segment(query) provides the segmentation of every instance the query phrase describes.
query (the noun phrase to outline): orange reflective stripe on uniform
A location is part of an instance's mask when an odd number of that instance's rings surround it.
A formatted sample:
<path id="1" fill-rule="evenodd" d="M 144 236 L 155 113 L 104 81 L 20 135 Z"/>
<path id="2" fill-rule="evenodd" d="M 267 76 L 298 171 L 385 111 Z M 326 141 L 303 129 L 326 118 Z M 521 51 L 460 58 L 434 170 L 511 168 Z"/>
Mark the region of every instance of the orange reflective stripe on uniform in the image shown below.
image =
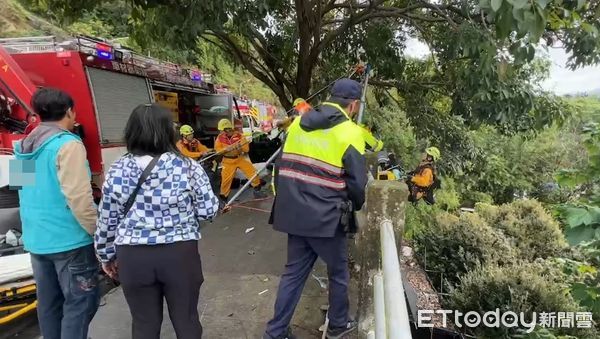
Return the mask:
<path id="1" fill-rule="evenodd" d="M 288 153 L 284 153 L 281 159 L 316 167 L 334 175 L 341 176 L 343 172 L 342 168 L 332 165 L 320 160 L 306 156 L 297 154 Z"/>
<path id="2" fill-rule="evenodd" d="M 337 180 L 326 178 L 297 171 L 286 168 L 281 168 L 279 171 L 279 175 L 285 177 L 298 180 L 307 183 L 339 190 L 345 189 L 346 185 L 345 181 L 341 180 Z"/>

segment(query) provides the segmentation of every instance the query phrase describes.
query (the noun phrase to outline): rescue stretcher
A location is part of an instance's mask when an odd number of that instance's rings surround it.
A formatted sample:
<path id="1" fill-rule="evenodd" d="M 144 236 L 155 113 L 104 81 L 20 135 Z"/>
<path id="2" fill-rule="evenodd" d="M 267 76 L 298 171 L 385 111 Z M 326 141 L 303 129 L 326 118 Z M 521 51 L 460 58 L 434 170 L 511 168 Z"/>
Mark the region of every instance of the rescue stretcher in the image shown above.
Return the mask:
<path id="1" fill-rule="evenodd" d="M 4 325 L 14 320 L 23 316 L 36 309 L 37 305 L 36 292 L 36 285 L 33 276 L 33 271 L 31 266 L 30 255 L 27 253 L 0 257 L 0 325 Z"/>

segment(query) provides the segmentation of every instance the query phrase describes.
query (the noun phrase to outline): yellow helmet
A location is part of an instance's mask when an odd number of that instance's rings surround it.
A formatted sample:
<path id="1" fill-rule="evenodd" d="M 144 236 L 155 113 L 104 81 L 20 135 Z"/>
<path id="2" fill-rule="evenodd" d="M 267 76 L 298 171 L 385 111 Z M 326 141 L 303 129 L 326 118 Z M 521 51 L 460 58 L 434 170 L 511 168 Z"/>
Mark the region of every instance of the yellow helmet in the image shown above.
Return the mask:
<path id="1" fill-rule="evenodd" d="M 306 101 L 302 98 L 296 98 L 293 103 L 294 108 L 295 107 L 301 103 Z"/>
<path id="2" fill-rule="evenodd" d="M 441 154 L 440 150 L 436 147 L 430 147 L 426 149 L 426 154 L 430 155 L 433 159 L 435 161 L 439 160 L 441 156 Z"/>
<path id="3" fill-rule="evenodd" d="M 226 129 L 233 129 L 233 126 L 230 120 L 226 119 L 221 119 L 218 123 L 218 129 L 219 131 L 223 131 Z"/>
<path id="4" fill-rule="evenodd" d="M 192 127 L 188 125 L 182 125 L 180 128 L 180 133 L 183 137 L 184 136 L 190 135 L 194 133 L 194 131 Z"/>

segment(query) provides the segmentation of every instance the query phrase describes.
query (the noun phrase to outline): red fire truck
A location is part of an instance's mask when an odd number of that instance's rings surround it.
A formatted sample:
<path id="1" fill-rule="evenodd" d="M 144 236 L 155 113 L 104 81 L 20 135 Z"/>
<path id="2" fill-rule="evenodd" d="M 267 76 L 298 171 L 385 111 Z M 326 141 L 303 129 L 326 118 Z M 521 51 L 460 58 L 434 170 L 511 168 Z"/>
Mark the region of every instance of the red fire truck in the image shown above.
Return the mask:
<path id="1" fill-rule="evenodd" d="M 0 155 L 0 188 L 7 185 L 8 158 L 16 141 L 22 138 L 40 122 L 29 107 L 30 97 L 37 87 L 53 87 L 66 91 L 74 98 L 77 117 L 93 175 L 93 181 L 98 187 L 111 163 L 126 152 L 123 140 L 123 129 L 133 108 L 140 104 L 159 101 L 172 110 L 176 122 L 193 125 L 201 141 L 211 147 L 218 132 L 216 128 L 219 120 L 225 118 L 233 120 L 237 128 L 242 129 L 242 123 L 235 97 L 228 93 L 217 93 L 214 85 L 208 81 L 207 76 L 199 71 L 137 54 L 127 48 L 90 37 L 79 36 L 75 38 L 61 41 L 51 37 L 0 39 L 0 151 L 4 156 Z M 266 147 L 275 150 L 277 145 L 257 142 L 254 147 Z M 254 151 L 262 157 L 270 152 Z M 252 159 L 258 163 L 262 159 Z"/>

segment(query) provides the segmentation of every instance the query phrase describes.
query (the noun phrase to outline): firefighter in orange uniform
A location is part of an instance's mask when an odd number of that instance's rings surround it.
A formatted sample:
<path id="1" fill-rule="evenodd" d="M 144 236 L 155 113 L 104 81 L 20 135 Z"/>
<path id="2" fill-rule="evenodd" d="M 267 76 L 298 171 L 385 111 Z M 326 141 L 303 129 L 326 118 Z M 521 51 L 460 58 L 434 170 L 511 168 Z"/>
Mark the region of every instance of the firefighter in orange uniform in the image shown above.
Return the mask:
<path id="1" fill-rule="evenodd" d="M 194 131 L 192 127 L 188 125 L 183 125 L 180 129 L 181 138 L 176 145 L 178 149 L 184 156 L 197 160 L 206 154 L 212 151 L 198 140 L 194 138 Z"/>
<path id="2" fill-rule="evenodd" d="M 441 157 L 441 151 L 436 147 L 428 147 L 426 150 L 422 160 L 417 169 L 409 174 L 407 182 L 409 190 L 409 202 L 417 203 L 422 197 L 426 203 L 431 205 L 435 203 L 434 194 L 434 190 L 440 188 L 440 182 L 437 177 L 435 164 Z"/>
<path id="3" fill-rule="evenodd" d="M 251 162 L 245 156 L 249 151 L 249 144 L 240 133 L 234 131 L 231 121 L 223 119 L 218 122 L 218 128 L 221 132 L 218 136 L 215 142 L 215 150 L 220 153 L 223 152 L 221 177 L 220 198 L 226 202 L 230 192 L 233 179 L 238 168 L 242 171 L 247 178 L 255 176 L 256 170 Z M 250 183 L 254 189 L 254 198 L 264 198 L 266 193 L 261 192 L 262 182 L 258 176 Z"/>

